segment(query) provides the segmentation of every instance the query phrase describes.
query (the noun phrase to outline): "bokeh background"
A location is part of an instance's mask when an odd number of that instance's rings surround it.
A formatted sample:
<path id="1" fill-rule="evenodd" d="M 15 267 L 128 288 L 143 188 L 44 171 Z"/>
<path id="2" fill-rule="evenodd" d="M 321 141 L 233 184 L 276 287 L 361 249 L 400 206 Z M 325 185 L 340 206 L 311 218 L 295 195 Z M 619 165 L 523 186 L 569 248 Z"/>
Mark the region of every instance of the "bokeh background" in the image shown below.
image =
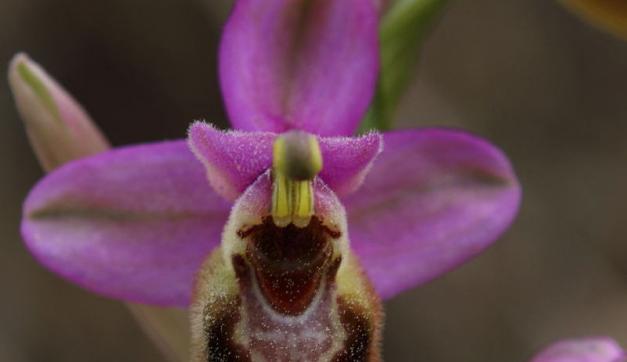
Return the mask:
<path id="1" fill-rule="evenodd" d="M 509 232 L 485 254 L 451 274 L 388 302 L 383 355 L 387 361 L 460 362 L 524 362 L 542 345 L 559 338 L 587 335 L 612 335 L 627 346 L 627 43 L 586 24 L 551 0 L 453 0 L 427 40 L 413 85 L 403 100 L 397 119 L 398 127 L 440 125 L 463 127 L 492 140 L 509 154 L 524 187 L 524 200 L 519 217 Z M 0 0 L 0 64 L 5 70 L 13 53 L 24 50 L 44 66 L 81 101 L 115 145 L 183 137 L 191 120 L 203 119 L 227 126 L 217 82 L 216 54 L 220 28 L 228 12 L 229 2 L 212 0 L 119 0 L 97 1 L 47 0 Z M 122 304 L 90 294 L 55 277 L 36 263 L 22 245 L 18 232 L 22 200 L 42 174 L 28 145 L 4 76 L 0 84 L 0 291 L 0 361 L 164 361 Z"/>

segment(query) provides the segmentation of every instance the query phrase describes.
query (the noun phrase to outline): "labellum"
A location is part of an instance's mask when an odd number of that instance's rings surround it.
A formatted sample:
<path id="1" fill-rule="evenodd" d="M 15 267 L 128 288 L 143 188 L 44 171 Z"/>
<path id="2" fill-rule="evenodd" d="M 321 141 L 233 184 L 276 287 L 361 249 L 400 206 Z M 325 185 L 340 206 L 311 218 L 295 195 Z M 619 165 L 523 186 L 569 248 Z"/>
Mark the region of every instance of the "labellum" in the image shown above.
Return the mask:
<path id="1" fill-rule="evenodd" d="M 305 133 L 291 132 L 278 137 L 274 146 L 273 169 L 260 176 L 238 200 L 232 210 L 222 237 L 222 243 L 204 263 L 197 279 L 191 312 L 193 339 L 193 359 L 198 361 L 380 361 L 379 344 L 382 314 L 381 303 L 355 257 L 350 251 L 344 208 L 332 190 L 316 176 L 321 167 L 322 158 L 316 138 Z"/>

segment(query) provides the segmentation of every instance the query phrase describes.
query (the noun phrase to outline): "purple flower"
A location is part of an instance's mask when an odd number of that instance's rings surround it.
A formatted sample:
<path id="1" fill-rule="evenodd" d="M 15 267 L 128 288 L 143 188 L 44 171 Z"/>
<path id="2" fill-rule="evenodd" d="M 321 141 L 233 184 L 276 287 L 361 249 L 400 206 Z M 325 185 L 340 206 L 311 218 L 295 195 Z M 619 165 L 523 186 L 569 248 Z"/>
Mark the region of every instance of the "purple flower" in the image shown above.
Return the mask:
<path id="1" fill-rule="evenodd" d="M 610 338 L 604 337 L 598 337 L 594 338 L 588 338 L 560 341 L 548 347 L 535 357 L 531 362 L 623 362 L 627 361 L 627 355 L 615 341 Z"/>
<path id="2" fill-rule="evenodd" d="M 34 188 L 25 202 L 22 233 L 28 247 L 41 263 L 68 280 L 97 293 L 122 300 L 162 306 L 192 306 L 192 327 L 196 357 L 260 353 L 273 360 L 291 358 L 291 346 L 306 342 L 312 354 L 352 358 L 362 353 L 376 359 L 380 320 L 379 296 L 386 299 L 449 271 L 484 250 L 509 226 L 519 206 L 520 186 L 504 153 L 485 141 L 464 132 L 445 129 L 406 130 L 352 137 L 370 102 L 378 76 L 377 11 L 372 1 L 239 0 L 224 31 L 220 53 L 220 76 L 226 106 L 235 131 L 222 132 L 200 121 L 189 127 L 189 141 L 174 141 L 119 148 L 72 162 L 51 173 Z M 268 340 L 284 349 L 268 347 Z"/>

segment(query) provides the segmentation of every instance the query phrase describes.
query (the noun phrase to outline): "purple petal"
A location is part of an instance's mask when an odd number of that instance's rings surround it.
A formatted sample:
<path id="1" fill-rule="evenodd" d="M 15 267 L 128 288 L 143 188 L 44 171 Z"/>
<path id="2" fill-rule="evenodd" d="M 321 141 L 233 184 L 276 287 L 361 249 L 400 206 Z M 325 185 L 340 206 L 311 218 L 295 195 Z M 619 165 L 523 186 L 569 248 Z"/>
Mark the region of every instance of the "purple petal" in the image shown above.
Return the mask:
<path id="1" fill-rule="evenodd" d="M 385 298 L 389 298 L 404 290 L 428 281 L 452 269 L 479 253 L 497 238 L 509 225 L 517 212 L 521 191 L 515 175 L 506 157 L 496 148 L 485 141 L 463 132 L 440 129 L 427 129 L 392 132 L 384 135 L 385 148 L 372 168 L 359 192 L 348 198 L 345 203 L 353 247 L 380 295 Z"/>
<path id="2" fill-rule="evenodd" d="M 22 233 L 28 247 L 38 260 L 51 270 L 87 289 L 110 297 L 149 304 L 186 306 L 189 301 L 194 275 L 204 258 L 219 242 L 221 232 L 230 208 L 229 204 L 212 191 L 207 184 L 203 169 L 183 141 L 177 141 L 122 148 L 67 164 L 43 179 L 32 191 L 25 202 L 23 214 Z"/>
<path id="3" fill-rule="evenodd" d="M 320 138 L 320 146 L 323 158 L 323 167 L 320 176 L 330 188 L 334 190 L 338 195 L 345 195 L 354 191 L 361 185 L 372 164 L 383 148 L 383 137 L 379 134 L 375 133 L 371 133 L 361 137 L 338 137 Z"/>
<path id="4" fill-rule="evenodd" d="M 562 341 L 551 345 L 534 358 L 531 362 L 623 362 L 627 361 L 627 355 L 615 341 L 610 338 L 604 337 L 599 337 L 595 338 L 590 338 Z"/>
<path id="5" fill-rule="evenodd" d="M 189 146 L 206 168 L 209 182 L 217 193 L 230 200 L 234 200 L 260 175 L 272 166 L 272 146 L 276 135 L 268 132 L 221 131 L 206 123 L 196 122 L 189 128 Z"/>
<path id="6" fill-rule="evenodd" d="M 221 131 L 206 123 L 196 122 L 189 129 L 189 142 L 190 148 L 207 169 L 207 177 L 216 192 L 230 200 L 234 200 L 263 173 L 272 166 L 272 147 L 276 134 L 268 132 Z M 323 159 L 323 167 L 320 176 L 330 188 L 340 195 L 348 194 L 360 186 L 372 163 L 382 148 L 382 135 L 371 133 L 361 137 L 337 137 L 319 138 L 320 146 Z"/>
<path id="7" fill-rule="evenodd" d="M 238 0 L 229 21 L 224 29 L 220 52 L 220 74 L 223 93 L 228 112 L 233 126 L 240 129 L 280 132 L 290 129 L 299 129 L 322 135 L 349 135 L 353 133 L 367 108 L 373 94 L 378 68 L 377 21 L 378 15 L 373 1 L 363 0 L 266 0 Z"/>

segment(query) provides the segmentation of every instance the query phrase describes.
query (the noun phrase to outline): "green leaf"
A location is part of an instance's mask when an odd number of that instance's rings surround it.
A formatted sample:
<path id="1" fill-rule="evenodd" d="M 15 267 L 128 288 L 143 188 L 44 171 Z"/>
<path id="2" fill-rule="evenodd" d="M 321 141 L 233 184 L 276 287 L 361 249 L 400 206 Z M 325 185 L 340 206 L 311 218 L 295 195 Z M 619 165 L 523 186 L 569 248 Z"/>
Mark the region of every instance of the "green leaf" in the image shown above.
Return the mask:
<path id="1" fill-rule="evenodd" d="M 383 17 L 380 27 L 380 40 L 381 66 L 379 80 L 373 101 L 368 113 L 364 119 L 361 126 L 362 131 L 373 129 L 385 130 L 390 128 L 392 119 L 400 98 L 407 87 L 419 58 L 420 48 L 434 20 L 443 8 L 447 0 L 395 0 L 388 11 Z"/>

